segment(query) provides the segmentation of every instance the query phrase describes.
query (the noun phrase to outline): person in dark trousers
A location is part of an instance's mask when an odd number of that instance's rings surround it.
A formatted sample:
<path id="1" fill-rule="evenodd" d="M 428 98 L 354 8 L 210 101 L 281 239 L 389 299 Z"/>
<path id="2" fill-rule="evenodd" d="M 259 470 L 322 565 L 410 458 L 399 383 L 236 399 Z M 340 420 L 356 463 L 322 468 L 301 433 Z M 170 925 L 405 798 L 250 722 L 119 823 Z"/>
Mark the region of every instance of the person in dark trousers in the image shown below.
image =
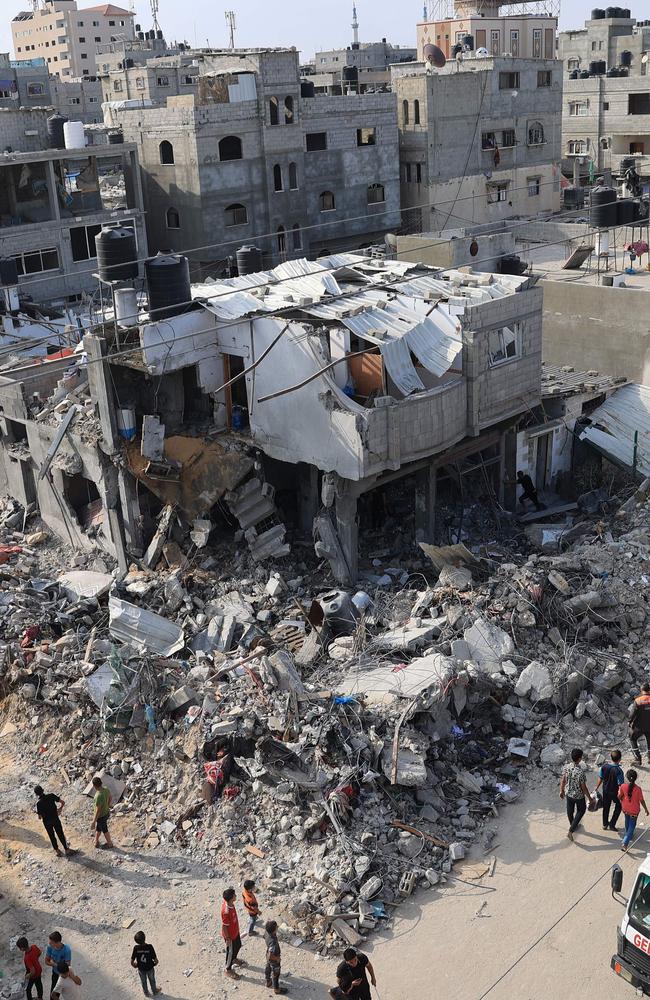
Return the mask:
<path id="1" fill-rule="evenodd" d="M 45 961 L 46 965 L 52 968 L 52 976 L 50 993 L 52 993 L 59 978 L 57 967 L 60 962 L 64 962 L 70 965 L 72 956 L 70 946 L 63 943 L 61 934 L 57 931 L 54 931 L 49 935 L 48 944 L 45 955 Z"/>
<path id="2" fill-rule="evenodd" d="M 570 823 L 567 838 L 573 841 L 575 833 L 585 813 L 587 806 L 587 799 L 591 801 L 591 796 L 586 784 L 586 766 L 583 762 L 583 751 L 579 748 L 574 748 L 571 753 L 571 762 L 566 765 L 563 772 L 560 785 L 560 799 L 566 799 L 567 816 Z"/>
<path id="3" fill-rule="evenodd" d="M 280 986 L 279 982 L 281 971 L 281 949 L 277 934 L 277 930 L 278 926 L 275 920 L 266 921 L 265 928 L 266 962 L 265 971 L 266 985 L 268 989 L 273 988 L 275 994 L 287 994 L 286 988 Z"/>
<path id="4" fill-rule="evenodd" d="M 354 1000 L 371 1000 L 370 985 L 368 981 L 368 974 L 372 985 L 376 987 L 376 979 L 373 967 L 366 955 L 351 948 L 344 950 L 343 960 L 339 965 L 336 972 L 339 988 L 345 996 L 350 997 Z"/>
<path id="5" fill-rule="evenodd" d="M 646 816 L 650 815 L 641 789 L 637 784 L 638 773 L 633 769 L 629 769 L 626 774 L 627 781 L 620 786 L 619 797 L 625 818 L 625 832 L 622 843 L 622 850 L 626 851 L 634 835 L 641 807 L 645 810 Z"/>
<path id="6" fill-rule="evenodd" d="M 41 819 L 46 830 L 53 848 L 57 855 L 61 856 L 60 844 L 66 854 L 73 853 L 69 847 L 61 824 L 60 815 L 65 805 L 64 800 L 52 793 L 46 793 L 41 786 L 37 785 L 34 789 L 37 799 L 37 814 Z"/>
<path id="7" fill-rule="evenodd" d="M 157 986 L 155 976 L 155 967 L 159 964 L 153 944 L 147 943 L 145 933 L 139 930 L 134 936 L 135 943 L 131 957 L 131 965 L 138 970 L 143 990 L 145 996 L 155 996 L 163 991 Z M 149 985 L 151 993 L 147 990 Z"/>
<path id="8" fill-rule="evenodd" d="M 92 779 L 92 785 L 95 791 L 94 800 L 94 813 L 91 828 L 95 830 L 95 837 L 94 844 L 95 848 L 100 848 L 100 835 L 103 834 L 107 845 L 110 849 L 114 847 L 108 827 L 108 822 L 112 800 L 112 796 L 110 791 L 103 783 L 101 778 L 97 776 Z"/>
<path id="9" fill-rule="evenodd" d="M 645 682 L 642 686 L 640 695 L 634 701 L 628 710 L 629 730 L 630 741 L 636 763 L 640 765 L 642 761 L 641 753 L 637 742 L 641 736 L 645 737 L 648 751 L 648 760 L 650 764 L 650 683 Z"/>
<path id="10" fill-rule="evenodd" d="M 42 969 L 39 959 L 41 951 L 34 943 L 30 946 L 26 937 L 19 937 L 16 943 L 17 948 L 23 953 L 23 958 L 25 969 L 25 979 L 27 1000 L 33 1000 L 33 990 L 35 987 L 37 996 L 40 1000 L 43 998 Z"/>
<path id="11" fill-rule="evenodd" d="M 222 936 L 226 944 L 226 953 L 225 974 L 230 978 L 239 979 L 238 974 L 232 969 L 233 963 L 242 967 L 245 963 L 237 957 L 242 946 L 238 917 L 235 905 L 236 892 L 234 888 L 228 888 L 223 893 L 223 901 L 221 909 Z"/>
<path id="12" fill-rule="evenodd" d="M 519 497 L 519 503 L 525 508 L 525 500 L 530 500 L 538 511 L 545 509 L 545 507 L 539 500 L 537 491 L 530 476 L 522 471 L 517 471 L 517 484 L 522 487 L 522 492 Z"/>
<path id="13" fill-rule="evenodd" d="M 598 781 L 595 788 L 596 793 L 602 785 L 602 800 L 603 804 L 602 815 L 603 830 L 616 831 L 616 824 L 622 811 L 618 796 L 619 788 L 624 783 L 624 774 L 620 762 L 622 754 L 620 750 L 612 750 L 611 755 L 611 763 L 605 763 L 600 767 Z M 610 810 L 613 804 L 614 810 L 610 821 Z"/>

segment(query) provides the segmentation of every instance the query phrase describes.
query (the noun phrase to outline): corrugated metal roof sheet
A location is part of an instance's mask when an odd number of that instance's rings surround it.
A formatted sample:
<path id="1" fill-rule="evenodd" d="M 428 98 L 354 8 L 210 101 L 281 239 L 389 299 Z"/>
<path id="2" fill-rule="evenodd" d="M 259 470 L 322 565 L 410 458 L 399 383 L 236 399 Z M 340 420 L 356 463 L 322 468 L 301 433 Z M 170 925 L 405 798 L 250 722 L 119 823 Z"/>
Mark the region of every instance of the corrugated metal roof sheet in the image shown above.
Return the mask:
<path id="1" fill-rule="evenodd" d="M 646 477 L 650 476 L 650 387 L 636 384 L 629 384 L 618 389 L 599 407 L 590 414 L 591 424 L 580 434 L 580 440 L 586 440 L 604 454 L 616 462 L 632 469 L 635 463 L 635 433 L 637 433 L 636 460 L 637 470 Z"/>

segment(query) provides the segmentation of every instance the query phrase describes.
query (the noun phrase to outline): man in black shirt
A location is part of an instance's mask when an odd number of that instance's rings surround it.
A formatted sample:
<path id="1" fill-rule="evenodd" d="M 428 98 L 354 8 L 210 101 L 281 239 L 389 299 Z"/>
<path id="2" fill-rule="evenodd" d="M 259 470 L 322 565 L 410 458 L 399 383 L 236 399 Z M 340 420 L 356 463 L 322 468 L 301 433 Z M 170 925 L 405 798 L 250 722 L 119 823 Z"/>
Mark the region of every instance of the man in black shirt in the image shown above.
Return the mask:
<path id="1" fill-rule="evenodd" d="M 147 943 L 145 933 L 139 930 L 134 936 L 135 945 L 132 952 L 131 965 L 138 970 L 143 990 L 145 996 L 154 996 L 160 993 L 162 989 L 157 986 L 155 976 L 155 968 L 158 964 L 157 956 L 153 945 Z M 152 990 L 149 994 L 148 985 Z"/>
<path id="2" fill-rule="evenodd" d="M 50 839 L 53 848 L 59 857 L 61 853 L 57 841 L 57 836 L 66 854 L 72 853 L 67 843 L 60 819 L 60 814 L 64 807 L 65 803 L 59 796 L 51 793 L 46 794 L 40 785 L 33 788 L 37 798 L 37 812 L 43 823 Z"/>
<path id="3" fill-rule="evenodd" d="M 349 947 L 344 953 L 343 960 L 337 968 L 337 977 L 339 988 L 345 996 L 357 1000 L 371 1000 L 370 984 L 368 982 L 367 974 L 369 974 L 372 985 L 376 987 L 376 980 L 373 967 L 366 955 Z"/>
<path id="4" fill-rule="evenodd" d="M 517 484 L 523 488 L 519 498 L 519 503 L 525 508 L 525 500 L 530 500 L 538 511 L 545 509 L 544 505 L 540 503 L 536 489 L 530 476 L 526 473 L 519 471 L 517 473 Z"/>

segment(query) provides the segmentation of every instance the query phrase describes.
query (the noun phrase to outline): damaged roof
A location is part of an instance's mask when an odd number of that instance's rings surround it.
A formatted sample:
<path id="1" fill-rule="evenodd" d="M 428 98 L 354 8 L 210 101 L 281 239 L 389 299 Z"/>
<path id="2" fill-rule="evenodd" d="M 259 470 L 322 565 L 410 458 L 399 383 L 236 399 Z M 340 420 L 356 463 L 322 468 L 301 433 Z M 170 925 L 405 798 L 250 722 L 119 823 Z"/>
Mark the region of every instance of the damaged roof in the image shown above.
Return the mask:
<path id="1" fill-rule="evenodd" d="M 591 425 L 585 428 L 580 436 L 580 440 L 589 442 L 600 452 L 617 464 L 637 471 L 645 477 L 650 476 L 650 387 L 637 384 L 629 384 L 618 389 L 600 406 L 591 413 Z"/>
<path id="2" fill-rule="evenodd" d="M 613 390 L 626 383 L 627 379 L 623 376 L 602 375 L 594 370 L 584 371 L 576 370 L 572 365 L 556 365 L 544 362 L 542 366 L 542 394 L 543 398 L 590 394 L 598 394 Z"/>

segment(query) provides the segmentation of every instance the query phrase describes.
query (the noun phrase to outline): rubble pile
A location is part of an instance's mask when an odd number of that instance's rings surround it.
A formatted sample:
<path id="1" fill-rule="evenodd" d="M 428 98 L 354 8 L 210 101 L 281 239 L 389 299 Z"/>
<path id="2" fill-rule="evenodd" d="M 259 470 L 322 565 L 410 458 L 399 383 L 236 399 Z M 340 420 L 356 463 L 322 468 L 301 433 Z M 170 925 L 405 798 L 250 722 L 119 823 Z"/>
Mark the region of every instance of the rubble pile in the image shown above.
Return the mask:
<path id="1" fill-rule="evenodd" d="M 217 870 L 256 876 L 291 941 L 310 940 L 322 948 L 357 943 L 418 886 L 431 886 L 461 875 L 453 866 L 478 837 L 489 851 L 485 821 L 516 796 L 531 764 L 560 766 L 576 722 L 594 747 L 606 747 L 610 729 L 645 677 L 650 569 L 650 480 L 628 501 L 582 514 L 572 525 L 522 545 L 422 547 L 431 580 L 376 561 L 358 593 L 329 591 L 320 567 L 285 559 L 269 572 L 245 550 L 203 548 L 192 560 L 164 536 L 149 568 L 134 565 L 123 578 L 103 561 L 79 555 L 69 570 L 45 532 L 29 529 L 23 509 L 10 500 L 0 514 L 0 611 L 4 648 L 0 678 L 6 708 L 28 750 L 38 732 L 42 770 L 61 774 L 82 790 L 94 773 L 103 773 L 136 846 L 174 845 Z"/>

